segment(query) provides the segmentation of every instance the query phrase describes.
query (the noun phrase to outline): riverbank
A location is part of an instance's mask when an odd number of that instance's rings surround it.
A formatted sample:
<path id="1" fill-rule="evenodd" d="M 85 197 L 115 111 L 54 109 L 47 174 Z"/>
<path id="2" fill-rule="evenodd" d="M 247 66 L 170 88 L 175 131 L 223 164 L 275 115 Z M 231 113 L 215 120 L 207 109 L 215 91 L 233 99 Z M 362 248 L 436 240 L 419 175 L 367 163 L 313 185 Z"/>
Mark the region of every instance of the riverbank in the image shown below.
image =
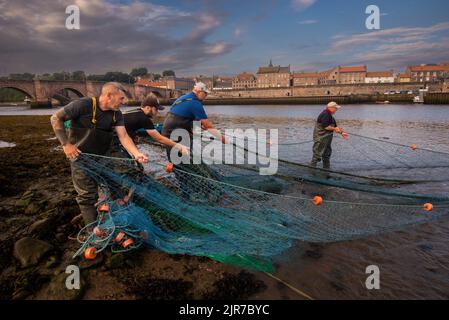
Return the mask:
<path id="1" fill-rule="evenodd" d="M 80 245 L 67 237 L 75 234 L 80 229 L 72 219 L 80 213 L 75 200 L 75 194 L 71 181 L 69 164 L 60 150 L 51 129 L 48 116 L 2 116 L 0 120 L 0 140 L 15 143 L 15 147 L 0 148 L 0 255 L 0 300 L 21 299 L 159 299 L 247 299 L 264 290 L 266 285 L 253 274 L 206 258 L 181 255 L 171 255 L 149 248 L 124 254 L 114 254 L 106 252 L 93 261 L 71 258 Z M 65 286 L 67 265 L 78 265 L 81 270 L 81 290 L 67 290 Z"/>

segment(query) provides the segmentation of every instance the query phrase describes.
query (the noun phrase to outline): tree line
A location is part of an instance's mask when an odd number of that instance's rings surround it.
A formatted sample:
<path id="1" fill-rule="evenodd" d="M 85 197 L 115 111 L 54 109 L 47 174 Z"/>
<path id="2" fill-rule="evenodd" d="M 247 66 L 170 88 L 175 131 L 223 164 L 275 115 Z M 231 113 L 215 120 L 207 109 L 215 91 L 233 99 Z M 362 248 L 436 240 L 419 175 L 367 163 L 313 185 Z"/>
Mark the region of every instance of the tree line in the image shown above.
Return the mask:
<path id="1" fill-rule="evenodd" d="M 35 80 L 74 81 L 96 81 L 107 82 L 114 81 L 132 84 L 136 82 L 139 77 L 148 77 L 154 80 L 158 80 L 166 76 L 175 76 L 175 72 L 172 70 L 164 70 L 162 74 L 154 73 L 149 73 L 146 67 L 142 67 L 138 68 L 133 68 L 130 73 L 126 73 L 118 71 L 110 71 L 103 74 L 92 74 L 86 75 L 86 72 L 80 70 L 72 72 L 63 71 L 61 72 L 39 74 L 25 73 L 13 73 L 6 76 L 0 77 L 1 80 L 24 80 L 28 81 Z"/>

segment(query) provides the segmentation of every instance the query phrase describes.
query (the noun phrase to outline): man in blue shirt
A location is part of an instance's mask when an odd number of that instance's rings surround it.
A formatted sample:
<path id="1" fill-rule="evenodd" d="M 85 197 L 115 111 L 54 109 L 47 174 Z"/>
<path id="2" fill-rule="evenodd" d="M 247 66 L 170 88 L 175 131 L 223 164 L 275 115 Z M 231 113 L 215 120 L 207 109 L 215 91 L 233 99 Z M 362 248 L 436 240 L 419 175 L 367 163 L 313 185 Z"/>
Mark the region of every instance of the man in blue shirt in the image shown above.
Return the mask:
<path id="1" fill-rule="evenodd" d="M 217 130 L 209 119 L 206 113 L 202 102 L 206 97 L 209 92 L 204 83 L 198 81 L 191 92 L 178 98 L 173 104 L 163 124 L 162 135 L 171 139 L 171 133 L 177 129 L 184 129 L 190 134 L 190 147 L 192 147 L 193 129 L 193 121 L 199 121 L 203 130 L 208 131 L 223 143 L 228 143 L 228 140 Z M 214 173 L 206 165 L 202 164 L 197 165 L 193 164 L 193 153 L 191 149 L 190 156 L 190 163 L 175 165 L 175 167 L 188 172 L 205 176 L 211 178 L 215 178 Z M 175 174 L 180 182 L 182 190 L 189 197 L 187 190 L 193 191 L 202 188 L 191 181 L 185 175 L 179 175 L 175 170 Z M 170 162 L 171 160 L 171 150 L 167 148 L 167 154 Z"/>
<path id="2" fill-rule="evenodd" d="M 192 138 L 193 132 L 193 121 L 200 121 L 203 129 L 208 131 L 224 143 L 227 142 L 226 138 L 214 127 L 213 123 L 209 120 L 204 108 L 202 101 L 206 98 L 209 91 L 204 83 L 198 81 L 190 93 L 183 95 L 174 102 L 164 122 L 162 133 L 165 137 L 169 138 L 173 130 L 178 129 L 186 129 Z"/>

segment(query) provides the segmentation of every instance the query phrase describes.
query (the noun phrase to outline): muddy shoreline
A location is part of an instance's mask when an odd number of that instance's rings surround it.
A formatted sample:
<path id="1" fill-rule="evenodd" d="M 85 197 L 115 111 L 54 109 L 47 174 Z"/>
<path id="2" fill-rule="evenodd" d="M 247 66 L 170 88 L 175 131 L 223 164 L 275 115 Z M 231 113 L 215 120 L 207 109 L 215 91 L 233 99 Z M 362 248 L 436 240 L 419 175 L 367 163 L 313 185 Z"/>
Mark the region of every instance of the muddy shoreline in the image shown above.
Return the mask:
<path id="1" fill-rule="evenodd" d="M 139 299 L 162 300 L 199 299 L 247 299 L 266 290 L 266 285 L 255 274 L 205 258 L 182 255 L 169 255 L 151 248 L 147 248 L 125 254 L 113 254 L 106 252 L 93 261 L 73 260 L 72 256 L 78 247 L 78 243 L 67 238 L 77 232 L 78 226 L 70 221 L 80 212 L 75 200 L 75 193 L 71 181 L 69 164 L 60 150 L 54 150 L 58 146 L 51 129 L 48 116 L 0 116 L 0 140 L 15 143 L 15 148 L 0 148 L 0 300 L 46 299 Z M 81 290 L 67 290 L 65 286 L 67 265 L 78 265 L 81 270 Z"/>

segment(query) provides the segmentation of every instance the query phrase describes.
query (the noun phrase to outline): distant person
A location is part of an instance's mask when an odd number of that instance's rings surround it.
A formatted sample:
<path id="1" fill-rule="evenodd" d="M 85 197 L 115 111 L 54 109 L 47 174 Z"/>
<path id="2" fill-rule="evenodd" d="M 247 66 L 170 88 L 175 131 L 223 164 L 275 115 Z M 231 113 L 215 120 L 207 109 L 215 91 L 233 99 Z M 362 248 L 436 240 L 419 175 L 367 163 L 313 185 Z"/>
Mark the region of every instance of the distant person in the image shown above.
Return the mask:
<path id="1" fill-rule="evenodd" d="M 318 117 L 315 126 L 313 136 L 313 158 L 310 166 L 316 167 L 319 162 L 322 161 L 324 169 L 330 169 L 330 160 L 332 153 L 332 147 L 333 133 L 342 134 L 346 139 L 347 135 L 343 130 L 337 126 L 337 123 L 333 115 L 342 107 L 335 102 L 330 102 L 327 107 Z"/>
<path id="2" fill-rule="evenodd" d="M 152 94 L 148 94 L 142 102 L 140 108 L 123 113 L 125 125 L 128 135 L 134 139 L 139 131 L 143 130 L 152 138 L 156 141 L 164 145 L 178 149 L 181 153 L 186 155 L 190 152 L 187 147 L 181 144 L 177 143 L 162 135 L 157 131 L 153 123 L 152 118 L 157 117 L 158 111 L 166 109 L 159 103 L 157 98 Z"/>
<path id="3" fill-rule="evenodd" d="M 109 82 L 102 87 L 100 97 L 86 97 L 72 102 L 60 109 L 51 116 L 51 123 L 56 136 L 59 140 L 68 159 L 72 160 L 71 167 L 73 185 L 78 195 L 76 197 L 85 225 L 97 220 L 97 211 L 95 205 L 98 199 L 98 183 L 85 170 L 81 163 L 75 161 L 81 153 L 89 153 L 99 155 L 106 155 L 110 150 L 114 130 L 121 144 L 138 162 L 147 162 L 148 158 L 138 150 L 133 141 L 128 135 L 125 128 L 123 116 L 119 108 L 125 101 L 125 90 L 121 84 L 116 82 Z M 63 123 L 71 119 L 68 137 Z"/>

